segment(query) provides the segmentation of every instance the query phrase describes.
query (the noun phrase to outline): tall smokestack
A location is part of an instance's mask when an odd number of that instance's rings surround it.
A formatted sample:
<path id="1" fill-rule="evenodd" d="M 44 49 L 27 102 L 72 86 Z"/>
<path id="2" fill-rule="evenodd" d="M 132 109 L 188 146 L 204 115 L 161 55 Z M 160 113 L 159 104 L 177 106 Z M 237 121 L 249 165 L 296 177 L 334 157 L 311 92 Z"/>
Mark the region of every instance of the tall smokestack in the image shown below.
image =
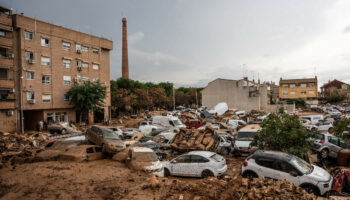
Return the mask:
<path id="1" fill-rule="evenodd" d="M 123 30 L 122 35 L 122 78 L 124 78 L 129 79 L 129 75 L 128 60 L 128 56 L 127 39 L 127 22 L 126 18 L 124 18 L 122 19 L 123 27 L 122 25 Z"/>

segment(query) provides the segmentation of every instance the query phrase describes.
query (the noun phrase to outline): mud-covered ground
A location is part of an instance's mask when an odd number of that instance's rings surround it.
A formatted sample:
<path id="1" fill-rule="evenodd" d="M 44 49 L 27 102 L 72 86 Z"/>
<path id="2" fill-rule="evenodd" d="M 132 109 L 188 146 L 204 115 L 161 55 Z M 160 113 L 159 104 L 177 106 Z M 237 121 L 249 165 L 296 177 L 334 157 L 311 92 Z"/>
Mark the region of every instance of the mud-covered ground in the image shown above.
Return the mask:
<path id="1" fill-rule="evenodd" d="M 122 163 L 108 159 L 100 160 L 80 163 L 55 161 L 28 163 L 4 168 L 0 170 L 0 195 L 1 199 L 102 199 L 167 199 L 171 197 L 178 199 L 182 194 L 182 191 L 172 190 L 175 188 L 167 188 L 174 193 L 169 195 L 167 191 L 162 191 L 162 188 L 150 188 L 152 185 L 152 178 L 142 172 L 138 172 L 130 170 Z M 167 185 L 179 182 L 198 184 L 204 181 L 204 179 L 171 177 L 169 178 L 160 178 L 156 179 L 160 184 Z M 229 167 L 227 175 L 233 177 L 235 173 L 239 173 L 239 168 L 243 161 L 243 158 L 227 158 L 227 162 Z"/>

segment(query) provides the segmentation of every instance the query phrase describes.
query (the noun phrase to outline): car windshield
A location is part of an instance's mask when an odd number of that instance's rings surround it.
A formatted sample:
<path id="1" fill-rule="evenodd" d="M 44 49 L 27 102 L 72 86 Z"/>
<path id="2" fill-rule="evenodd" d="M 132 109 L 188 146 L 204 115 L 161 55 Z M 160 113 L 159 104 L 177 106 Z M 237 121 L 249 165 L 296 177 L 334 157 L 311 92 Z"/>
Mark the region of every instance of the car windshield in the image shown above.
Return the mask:
<path id="1" fill-rule="evenodd" d="M 224 160 L 225 159 L 221 156 L 217 154 L 215 154 L 210 157 L 211 158 L 215 160 L 215 161 L 220 162 Z"/>
<path id="2" fill-rule="evenodd" d="M 255 138 L 254 137 L 255 132 L 238 132 L 237 136 L 237 140 L 242 141 L 251 141 Z"/>
<path id="3" fill-rule="evenodd" d="M 326 137 L 322 134 L 318 134 L 317 139 L 320 140 L 324 140 L 325 138 Z"/>
<path id="4" fill-rule="evenodd" d="M 304 174 L 308 174 L 312 172 L 313 170 L 313 166 L 302 159 L 298 157 L 294 156 L 293 156 L 291 160 L 290 159 L 291 164 L 297 168 L 298 170 Z"/>
<path id="5" fill-rule="evenodd" d="M 138 162 L 154 162 L 158 161 L 158 159 L 157 155 L 153 152 L 135 152 L 133 156 L 133 159 Z"/>
<path id="6" fill-rule="evenodd" d="M 113 139 L 120 140 L 120 138 L 113 130 L 105 128 L 100 128 L 102 131 L 104 138 L 109 139 Z"/>
<path id="7" fill-rule="evenodd" d="M 173 121 L 176 126 L 182 125 L 181 121 L 178 119 L 174 120 Z"/>

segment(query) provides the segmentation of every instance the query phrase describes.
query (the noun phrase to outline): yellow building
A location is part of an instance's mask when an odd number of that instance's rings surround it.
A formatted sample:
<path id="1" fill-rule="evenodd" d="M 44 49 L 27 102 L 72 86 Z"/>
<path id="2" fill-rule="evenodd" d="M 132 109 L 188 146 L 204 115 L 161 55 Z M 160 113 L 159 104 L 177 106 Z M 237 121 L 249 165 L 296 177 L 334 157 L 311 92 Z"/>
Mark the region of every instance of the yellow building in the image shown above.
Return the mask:
<path id="1" fill-rule="evenodd" d="M 308 99 L 314 99 L 318 97 L 318 93 L 317 76 L 314 77 L 316 78 L 300 79 L 284 79 L 280 78 L 279 85 L 279 98 L 282 99 L 295 99 L 299 98 Z"/>

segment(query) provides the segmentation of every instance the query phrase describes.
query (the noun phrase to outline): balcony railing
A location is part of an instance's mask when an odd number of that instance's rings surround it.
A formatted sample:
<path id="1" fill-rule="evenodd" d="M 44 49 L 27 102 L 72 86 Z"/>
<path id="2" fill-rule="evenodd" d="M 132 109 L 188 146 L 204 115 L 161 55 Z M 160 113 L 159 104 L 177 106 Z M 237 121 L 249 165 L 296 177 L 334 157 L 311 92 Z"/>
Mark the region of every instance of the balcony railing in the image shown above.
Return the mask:
<path id="1" fill-rule="evenodd" d="M 0 109 L 14 109 L 15 107 L 15 101 L 17 100 L 13 99 L 4 99 L 6 100 L 1 99 L 0 102 Z"/>
<path id="2" fill-rule="evenodd" d="M 0 37 L 0 45 L 4 46 L 8 46 L 12 48 L 13 41 L 12 38 L 6 37 Z"/>
<path id="3" fill-rule="evenodd" d="M 6 79 L 7 80 L 0 79 L 0 84 L 1 88 L 14 88 L 15 84 L 14 85 L 14 80 L 10 80 Z"/>
<path id="4" fill-rule="evenodd" d="M 12 20 L 11 16 L 5 15 L 0 15 L 0 24 L 3 24 L 8 26 L 12 26 Z"/>
<path id="5" fill-rule="evenodd" d="M 0 67 L 4 67 L 6 68 L 13 67 L 14 63 L 13 59 L 7 58 L 0 58 Z"/>

